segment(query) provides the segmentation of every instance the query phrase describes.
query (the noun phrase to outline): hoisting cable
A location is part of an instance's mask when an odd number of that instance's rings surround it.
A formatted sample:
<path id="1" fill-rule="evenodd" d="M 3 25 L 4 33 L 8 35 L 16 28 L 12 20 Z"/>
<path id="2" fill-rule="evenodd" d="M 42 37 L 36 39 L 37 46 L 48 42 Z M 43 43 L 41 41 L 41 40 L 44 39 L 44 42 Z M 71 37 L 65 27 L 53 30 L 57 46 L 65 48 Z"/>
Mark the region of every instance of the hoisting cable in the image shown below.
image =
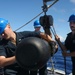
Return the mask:
<path id="1" fill-rule="evenodd" d="M 56 35 L 56 32 L 54 26 L 52 24 L 51 28 L 50 28 L 54 36 Z M 52 28 L 53 28 L 53 29 L 52 30 Z"/>
<path id="2" fill-rule="evenodd" d="M 43 0 L 43 5 L 42 9 L 43 7 L 44 16 L 41 16 L 40 19 L 40 23 L 44 30 L 46 34 L 51 35 L 50 28 L 50 26 L 54 25 L 53 24 L 53 19 L 51 15 L 46 15 L 46 13 L 48 9 L 46 2 L 49 1 L 53 1 L 51 0 Z M 55 74 L 54 69 L 54 64 L 52 58 L 53 56 L 54 54 L 55 49 L 54 45 L 55 47 L 54 43 L 49 44 L 52 46 L 51 55 L 52 57 L 50 57 L 50 62 L 52 66 L 50 73 L 51 74 L 55 75 L 53 74 Z"/>
<path id="3" fill-rule="evenodd" d="M 52 28 L 50 28 L 54 36 L 56 35 L 56 32 L 54 26 L 52 24 L 53 29 L 52 31 Z M 64 61 L 65 71 L 65 75 L 67 75 L 66 66 L 66 57 L 64 57 Z M 59 45 L 62 50 L 63 51 L 64 51 L 62 47 L 60 45 L 59 43 Z"/>
<path id="4" fill-rule="evenodd" d="M 54 65 L 56 64 L 54 64 L 52 59 L 54 56 L 49 59 L 51 60 L 50 61 L 52 66 L 51 71 L 53 75 L 55 75 L 55 71 L 53 70 L 55 70 Z M 53 25 L 52 24 L 53 30 L 52 30 L 51 26 L 50 28 L 54 36 L 56 35 L 56 32 Z M 53 31 L 54 29 L 54 33 Z M 54 53 L 52 54 L 54 55 Z"/>
<path id="5" fill-rule="evenodd" d="M 25 26 L 35 19 L 43 13 L 42 11 L 41 13 L 40 13 L 32 19 L 25 24 L 20 27 L 14 31 L 17 31 Z"/>
<path id="6" fill-rule="evenodd" d="M 25 24 L 15 30 L 16 31 L 17 31 L 25 26 L 35 19 L 43 13 L 43 11 L 40 13 L 32 19 Z M 55 0 L 51 5 L 47 6 L 47 10 L 49 8 L 57 2 L 59 0 Z"/>

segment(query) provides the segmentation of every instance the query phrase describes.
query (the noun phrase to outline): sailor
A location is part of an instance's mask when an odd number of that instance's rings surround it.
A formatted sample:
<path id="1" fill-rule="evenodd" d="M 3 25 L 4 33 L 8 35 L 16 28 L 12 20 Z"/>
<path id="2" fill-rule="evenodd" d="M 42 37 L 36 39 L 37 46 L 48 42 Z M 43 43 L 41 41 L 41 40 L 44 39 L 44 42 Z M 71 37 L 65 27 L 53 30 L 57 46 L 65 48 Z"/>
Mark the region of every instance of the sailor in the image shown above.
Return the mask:
<path id="1" fill-rule="evenodd" d="M 35 30 L 33 31 L 40 31 L 41 27 L 39 20 L 34 21 L 34 24 L 33 25 Z"/>
<path id="2" fill-rule="evenodd" d="M 4 69 L 4 75 L 29 75 L 29 71 L 24 69 L 18 65 L 18 62 L 17 64 L 15 54 L 16 48 L 17 46 L 22 39 L 29 37 L 42 37 L 40 38 L 44 39 L 49 42 L 53 42 L 52 38 L 48 35 L 44 33 L 40 32 L 26 31 L 18 32 L 14 32 L 11 27 L 9 22 L 7 22 L 9 21 L 3 18 L 0 18 L 0 32 L 2 39 L 0 42 L 0 67 L 3 67 Z"/>
<path id="3" fill-rule="evenodd" d="M 60 39 L 56 34 L 55 38 L 62 49 L 63 51 L 62 55 L 63 53 L 63 56 L 70 56 L 72 60 L 72 74 L 75 75 L 75 15 L 73 13 L 69 18 L 69 20 L 68 20 L 71 31 L 72 32 L 68 33 L 65 41 L 65 45 L 63 45 L 60 41 Z M 70 50 L 70 52 L 67 52 L 67 50 Z"/>
<path id="4" fill-rule="evenodd" d="M 38 75 L 47 75 L 47 64 L 46 64 L 40 69 L 39 68 L 39 72 L 37 71 L 31 71 L 30 70 L 30 75 L 37 75 L 37 72 L 40 74 Z M 35 30 L 33 31 L 36 32 L 40 32 L 41 26 L 39 20 L 35 20 L 33 25 Z"/>

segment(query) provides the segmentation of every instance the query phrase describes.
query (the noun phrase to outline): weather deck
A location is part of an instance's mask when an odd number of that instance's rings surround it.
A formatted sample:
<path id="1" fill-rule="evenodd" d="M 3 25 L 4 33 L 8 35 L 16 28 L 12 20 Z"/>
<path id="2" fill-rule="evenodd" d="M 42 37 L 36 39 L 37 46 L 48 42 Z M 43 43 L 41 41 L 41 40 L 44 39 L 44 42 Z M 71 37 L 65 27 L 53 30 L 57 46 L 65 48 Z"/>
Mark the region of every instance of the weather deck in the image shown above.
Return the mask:
<path id="1" fill-rule="evenodd" d="M 56 68 L 53 72 L 52 69 L 49 67 L 47 67 L 48 73 L 47 75 L 65 75 L 65 72 L 61 70 L 57 69 Z M 71 75 L 72 75 L 72 73 L 68 74 Z M 39 74 L 38 73 L 38 75 L 39 75 Z"/>

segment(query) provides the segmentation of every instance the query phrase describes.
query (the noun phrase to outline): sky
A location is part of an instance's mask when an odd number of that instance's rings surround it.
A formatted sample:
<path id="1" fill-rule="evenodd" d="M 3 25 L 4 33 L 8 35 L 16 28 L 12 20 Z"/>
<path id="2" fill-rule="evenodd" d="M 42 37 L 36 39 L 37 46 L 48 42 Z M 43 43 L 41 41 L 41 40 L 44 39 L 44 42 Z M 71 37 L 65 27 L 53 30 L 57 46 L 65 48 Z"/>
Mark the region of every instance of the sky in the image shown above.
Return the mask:
<path id="1" fill-rule="evenodd" d="M 43 11 L 42 8 L 43 4 L 43 0 L 0 0 L 0 18 L 4 18 L 8 20 L 13 30 L 14 31 L 24 25 L 25 25 L 25 26 L 18 30 L 17 31 L 17 32 L 22 31 L 34 31 L 34 29 L 33 24 L 35 20 L 39 20 L 40 17 L 45 15 L 43 14 L 45 13 L 43 13 L 28 24 L 26 26 L 25 24 L 31 20 L 36 16 Z M 56 33 L 60 38 L 61 41 L 64 41 L 67 35 L 67 33 L 69 33 L 71 31 L 69 27 L 68 18 L 69 20 L 70 15 L 75 14 L 75 0 L 60 0 L 58 1 L 52 6 L 48 9 L 46 13 L 47 15 L 51 15 L 53 18 L 53 25 L 55 29 Z M 47 5 L 50 5 L 56 0 L 47 2 Z M 42 26 L 41 31 L 44 31 Z"/>

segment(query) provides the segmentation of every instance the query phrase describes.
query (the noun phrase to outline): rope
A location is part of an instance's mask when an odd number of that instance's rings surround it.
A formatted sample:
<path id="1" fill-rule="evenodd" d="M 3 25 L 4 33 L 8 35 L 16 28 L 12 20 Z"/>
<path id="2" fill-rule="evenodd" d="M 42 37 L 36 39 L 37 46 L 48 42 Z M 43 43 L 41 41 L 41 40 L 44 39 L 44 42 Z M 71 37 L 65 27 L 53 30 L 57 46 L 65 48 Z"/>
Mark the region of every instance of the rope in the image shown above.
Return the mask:
<path id="1" fill-rule="evenodd" d="M 43 13 L 43 11 L 40 13 L 32 19 L 25 24 L 15 30 L 16 31 L 17 31 L 25 26 L 35 19 Z M 49 8 L 57 2 L 59 0 L 55 0 L 52 4 L 47 7 L 48 8 Z"/>
<path id="2" fill-rule="evenodd" d="M 51 56 L 50 61 L 52 66 L 51 71 L 52 73 L 50 74 L 55 74 L 54 69 L 54 64 Z"/>
<path id="3" fill-rule="evenodd" d="M 64 57 L 64 67 L 65 67 L 65 75 L 67 75 L 67 71 L 66 71 L 66 57 Z M 52 30 L 52 27 L 51 30 L 54 36 L 56 35 L 56 32 L 54 26 L 52 26 L 53 27 L 53 30 Z M 63 49 L 60 47 L 60 48 Z M 54 31 L 53 30 L 54 30 Z"/>
<path id="4" fill-rule="evenodd" d="M 32 19 L 25 24 L 20 27 L 19 28 L 14 31 L 16 31 L 22 28 L 26 25 L 28 24 L 39 16 L 44 12 L 42 12 L 40 13 Z"/>

